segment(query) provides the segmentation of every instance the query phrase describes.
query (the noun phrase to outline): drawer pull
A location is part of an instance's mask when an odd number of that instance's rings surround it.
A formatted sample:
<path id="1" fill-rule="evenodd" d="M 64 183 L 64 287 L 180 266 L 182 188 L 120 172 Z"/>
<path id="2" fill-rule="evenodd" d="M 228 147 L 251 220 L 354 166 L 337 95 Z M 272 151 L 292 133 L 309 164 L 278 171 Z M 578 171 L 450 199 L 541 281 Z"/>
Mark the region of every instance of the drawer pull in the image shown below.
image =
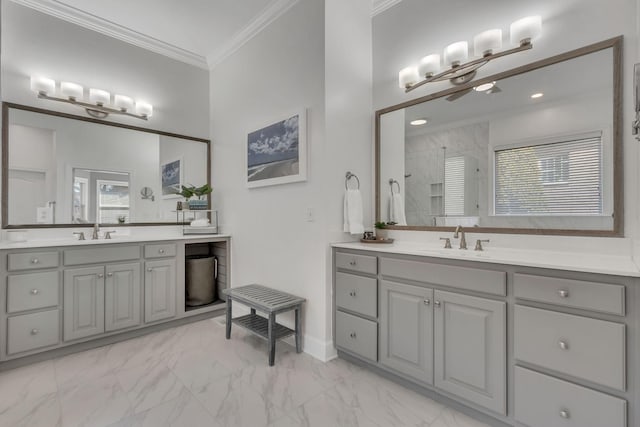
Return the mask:
<path id="1" fill-rule="evenodd" d="M 566 409 L 562 409 L 559 414 L 560 414 L 561 417 L 565 419 L 569 419 L 570 417 L 570 412 Z"/>
<path id="2" fill-rule="evenodd" d="M 35 335 L 39 333 L 39 330 L 35 328 L 33 329 L 32 329 L 30 333 L 32 334 L 30 335 Z"/>
<path id="3" fill-rule="evenodd" d="M 147 272 L 152 272 L 153 271 L 151 267 L 149 267 L 148 269 L 147 267 Z"/>
<path id="4" fill-rule="evenodd" d="M 567 350 L 569 349 L 569 345 L 568 342 L 561 340 L 558 343 L 559 348 L 563 350 Z"/>
<path id="5" fill-rule="evenodd" d="M 165 250 L 163 249 L 159 249 L 159 251 L 157 251 L 161 254 L 164 254 L 165 252 Z"/>
<path id="6" fill-rule="evenodd" d="M 112 277 L 113 275 L 114 274 L 110 272 L 108 273 L 107 274 L 108 277 Z"/>
<path id="7" fill-rule="evenodd" d="M 350 335 L 350 336 L 352 339 L 356 339 L 356 334 L 355 332 L 351 332 Z"/>
<path id="8" fill-rule="evenodd" d="M 434 304 L 436 307 L 440 307 L 441 306 L 441 302 L 437 300 L 436 301 L 435 299 Z"/>
<path id="9" fill-rule="evenodd" d="M 100 273 L 96 276 L 99 278 L 103 278 L 104 276 L 104 274 Z"/>
<path id="10" fill-rule="evenodd" d="M 39 292 L 39 290 L 37 289 L 33 289 L 29 292 L 33 295 L 37 295 Z"/>
<path id="11" fill-rule="evenodd" d="M 355 266 L 356 265 L 356 261 L 354 260 L 353 260 L 348 263 L 352 266 Z"/>
<path id="12" fill-rule="evenodd" d="M 569 294 L 569 291 L 564 289 L 562 289 L 558 291 L 558 295 L 562 298 L 568 298 Z"/>
<path id="13" fill-rule="evenodd" d="M 38 258 L 33 258 L 31 261 L 32 264 L 38 264 L 40 262 Z"/>
<path id="14" fill-rule="evenodd" d="M 348 294 L 352 297 L 356 297 L 356 291 L 354 290 L 352 291 Z"/>
<path id="15" fill-rule="evenodd" d="M 425 299 L 424 301 L 424 305 L 428 306 L 430 303 L 430 299 Z"/>

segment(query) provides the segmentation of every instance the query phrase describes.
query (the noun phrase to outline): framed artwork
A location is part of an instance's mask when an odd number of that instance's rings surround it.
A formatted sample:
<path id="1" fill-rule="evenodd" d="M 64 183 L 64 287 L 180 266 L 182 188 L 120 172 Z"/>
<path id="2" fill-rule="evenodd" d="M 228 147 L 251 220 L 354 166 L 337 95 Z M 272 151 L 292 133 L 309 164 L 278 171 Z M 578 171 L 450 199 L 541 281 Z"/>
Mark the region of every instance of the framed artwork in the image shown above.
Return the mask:
<path id="1" fill-rule="evenodd" d="M 248 133 L 246 145 L 246 171 L 247 187 L 251 188 L 305 181 L 307 173 L 306 118 L 306 110 L 303 109 L 295 113 L 281 116 L 281 120 L 273 121 L 266 125 Z"/>
<path id="2" fill-rule="evenodd" d="M 161 190 L 163 199 L 175 198 L 182 197 L 176 194 L 181 189 L 183 173 L 182 162 L 181 158 L 161 164 L 160 168 L 161 178 Z"/>

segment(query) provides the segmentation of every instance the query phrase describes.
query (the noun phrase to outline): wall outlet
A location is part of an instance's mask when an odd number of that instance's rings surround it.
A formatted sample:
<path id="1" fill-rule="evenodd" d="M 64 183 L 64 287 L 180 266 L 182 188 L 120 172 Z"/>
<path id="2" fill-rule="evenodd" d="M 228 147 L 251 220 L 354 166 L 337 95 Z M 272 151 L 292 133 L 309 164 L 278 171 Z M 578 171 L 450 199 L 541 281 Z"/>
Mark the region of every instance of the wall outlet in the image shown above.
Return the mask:
<path id="1" fill-rule="evenodd" d="M 305 211 L 305 220 L 308 222 L 313 222 L 314 220 L 314 211 L 312 207 L 307 207 Z"/>

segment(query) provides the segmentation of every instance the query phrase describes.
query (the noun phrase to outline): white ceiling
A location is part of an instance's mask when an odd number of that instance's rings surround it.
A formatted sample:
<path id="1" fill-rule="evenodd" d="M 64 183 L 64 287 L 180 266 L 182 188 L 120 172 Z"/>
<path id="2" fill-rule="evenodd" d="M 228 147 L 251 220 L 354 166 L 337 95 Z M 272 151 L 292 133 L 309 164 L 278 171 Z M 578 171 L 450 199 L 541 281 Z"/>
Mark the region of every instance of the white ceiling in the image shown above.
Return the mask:
<path id="1" fill-rule="evenodd" d="M 213 68 L 294 5 L 299 0 L 107 0 L 11 0 L 18 3 L 141 47 L 205 69 Z M 371 0 L 372 15 L 382 13 L 402 0 Z"/>

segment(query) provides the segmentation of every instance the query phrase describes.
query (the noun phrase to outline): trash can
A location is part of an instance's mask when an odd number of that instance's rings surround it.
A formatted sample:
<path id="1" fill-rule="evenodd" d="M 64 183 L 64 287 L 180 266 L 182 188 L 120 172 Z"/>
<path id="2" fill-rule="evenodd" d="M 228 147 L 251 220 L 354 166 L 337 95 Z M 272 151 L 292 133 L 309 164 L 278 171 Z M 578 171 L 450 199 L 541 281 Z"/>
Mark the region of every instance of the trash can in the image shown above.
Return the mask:
<path id="1" fill-rule="evenodd" d="M 186 258 L 185 275 L 186 306 L 199 306 L 211 303 L 216 299 L 216 293 L 217 259 L 213 256 L 194 256 Z"/>

